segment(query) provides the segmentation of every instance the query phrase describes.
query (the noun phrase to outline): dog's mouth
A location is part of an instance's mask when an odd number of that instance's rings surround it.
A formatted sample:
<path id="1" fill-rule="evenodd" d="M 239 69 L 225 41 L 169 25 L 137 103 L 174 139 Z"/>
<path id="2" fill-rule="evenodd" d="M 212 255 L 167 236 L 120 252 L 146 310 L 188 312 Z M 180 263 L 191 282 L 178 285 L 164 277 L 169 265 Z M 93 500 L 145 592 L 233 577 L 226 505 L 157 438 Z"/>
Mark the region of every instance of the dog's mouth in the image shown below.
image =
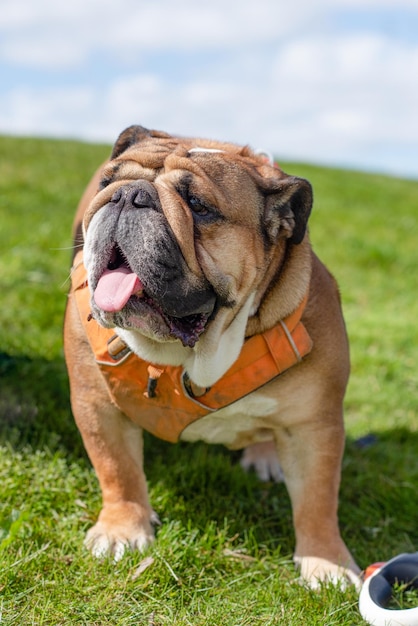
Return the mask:
<path id="1" fill-rule="evenodd" d="M 106 313 L 114 314 L 119 313 L 126 309 L 126 313 L 134 313 L 140 316 L 141 310 L 145 310 L 162 319 L 171 337 L 180 340 L 184 346 L 193 347 L 203 332 L 213 312 L 200 312 L 180 317 L 168 314 L 146 291 L 140 279 L 117 249 L 114 249 L 107 267 L 98 280 L 93 296 L 95 304 Z"/>

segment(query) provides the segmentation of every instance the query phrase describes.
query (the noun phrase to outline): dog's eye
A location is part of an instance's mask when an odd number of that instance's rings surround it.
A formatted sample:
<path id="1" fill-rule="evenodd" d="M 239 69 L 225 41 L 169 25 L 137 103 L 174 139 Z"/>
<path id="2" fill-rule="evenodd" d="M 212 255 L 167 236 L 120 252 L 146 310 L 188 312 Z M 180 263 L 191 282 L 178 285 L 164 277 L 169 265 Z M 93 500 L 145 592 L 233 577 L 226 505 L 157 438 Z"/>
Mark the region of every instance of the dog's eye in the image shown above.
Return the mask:
<path id="1" fill-rule="evenodd" d="M 199 198 L 195 196 L 189 196 L 187 201 L 190 208 L 196 220 L 206 221 L 210 221 L 218 219 L 219 215 L 216 209 L 203 201 Z"/>
<path id="2" fill-rule="evenodd" d="M 206 215 L 210 212 L 208 207 L 204 204 L 202 202 L 199 198 L 193 196 L 189 198 L 189 205 L 193 213 L 203 216 Z"/>
<path id="3" fill-rule="evenodd" d="M 108 186 L 112 181 L 112 177 L 108 176 L 109 177 L 104 176 L 100 181 L 99 186 L 99 190 L 101 190 Z"/>

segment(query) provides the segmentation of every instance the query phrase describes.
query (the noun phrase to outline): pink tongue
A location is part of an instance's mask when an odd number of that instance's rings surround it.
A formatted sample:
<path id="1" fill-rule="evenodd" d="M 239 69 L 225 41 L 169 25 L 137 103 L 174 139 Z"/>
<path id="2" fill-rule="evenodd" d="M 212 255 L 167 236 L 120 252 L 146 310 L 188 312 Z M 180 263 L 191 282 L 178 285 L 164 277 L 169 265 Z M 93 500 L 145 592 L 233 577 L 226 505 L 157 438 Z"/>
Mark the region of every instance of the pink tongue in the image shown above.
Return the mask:
<path id="1" fill-rule="evenodd" d="M 139 278 L 127 267 L 122 266 L 114 270 L 105 270 L 98 283 L 94 295 L 95 304 L 103 310 L 109 312 L 116 312 L 121 310 L 133 294 L 143 289 L 143 286 Z"/>

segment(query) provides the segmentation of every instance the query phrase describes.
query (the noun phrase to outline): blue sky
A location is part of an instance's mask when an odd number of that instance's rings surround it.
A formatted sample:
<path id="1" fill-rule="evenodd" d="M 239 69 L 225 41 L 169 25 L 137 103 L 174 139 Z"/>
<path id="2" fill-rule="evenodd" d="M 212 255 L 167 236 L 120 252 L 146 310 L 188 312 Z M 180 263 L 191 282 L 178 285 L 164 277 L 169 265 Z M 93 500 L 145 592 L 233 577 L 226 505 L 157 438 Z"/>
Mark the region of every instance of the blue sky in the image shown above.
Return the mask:
<path id="1" fill-rule="evenodd" d="M 418 0 L 239 0 L 210 0 L 71 0 L 71 4 L 48 0 L 0 0 L 0 72 L 2 84 L 0 99 L 0 133 L 77 138 L 112 143 L 123 128 L 135 122 L 177 134 L 205 136 L 232 141 L 271 151 L 281 159 L 328 164 L 418 178 Z"/>

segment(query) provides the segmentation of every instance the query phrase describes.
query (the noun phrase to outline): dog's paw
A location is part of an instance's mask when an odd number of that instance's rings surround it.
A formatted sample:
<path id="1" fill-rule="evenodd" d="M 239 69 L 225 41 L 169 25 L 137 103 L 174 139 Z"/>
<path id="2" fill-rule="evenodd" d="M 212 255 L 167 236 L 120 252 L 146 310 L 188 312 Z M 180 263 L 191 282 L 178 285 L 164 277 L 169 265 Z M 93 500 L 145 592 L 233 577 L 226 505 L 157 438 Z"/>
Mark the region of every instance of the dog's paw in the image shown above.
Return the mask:
<path id="1" fill-rule="evenodd" d="M 294 559 L 295 564 L 300 571 L 301 581 L 305 583 L 312 589 L 318 589 L 325 584 L 332 584 L 338 586 L 343 590 L 347 588 L 351 584 L 355 586 L 357 590 L 360 590 L 362 584 L 361 573 L 355 562 L 351 562 L 344 567 L 322 558 L 305 556 L 306 557 L 295 556 Z"/>
<path id="2" fill-rule="evenodd" d="M 154 513 L 146 518 L 141 512 L 138 505 L 131 503 L 126 503 L 122 505 L 114 505 L 103 509 L 96 524 L 87 532 L 84 544 L 96 558 L 111 556 L 116 561 L 120 560 L 127 550 L 136 550 L 142 553 L 154 540 L 154 533 L 151 523 L 158 524 L 158 518 Z"/>
<path id="3" fill-rule="evenodd" d="M 253 469 L 260 480 L 266 482 L 272 480 L 276 482 L 283 482 L 284 478 L 277 454 L 276 446 L 273 441 L 268 441 L 253 444 L 247 447 L 243 452 L 240 462 L 241 467 L 246 471 Z"/>

